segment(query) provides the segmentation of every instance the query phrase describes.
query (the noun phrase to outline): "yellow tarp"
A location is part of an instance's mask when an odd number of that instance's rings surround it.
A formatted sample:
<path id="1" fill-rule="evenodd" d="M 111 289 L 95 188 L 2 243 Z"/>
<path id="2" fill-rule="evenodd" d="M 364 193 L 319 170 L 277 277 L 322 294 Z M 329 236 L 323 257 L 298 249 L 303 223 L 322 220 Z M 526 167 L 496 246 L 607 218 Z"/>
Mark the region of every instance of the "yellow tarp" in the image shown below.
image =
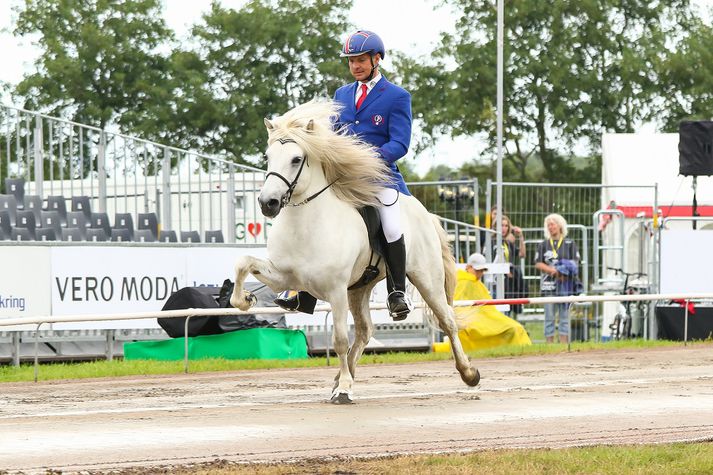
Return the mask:
<path id="1" fill-rule="evenodd" d="M 493 305 L 472 307 L 455 307 L 455 313 L 459 331 L 458 335 L 465 351 L 470 351 L 495 347 L 503 345 L 532 345 L 531 341 L 522 325 L 502 313 Z M 454 296 L 455 300 L 476 300 L 492 298 L 485 285 L 473 275 L 465 271 L 458 269 L 457 282 Z M 450 352 L 450 342 L 434 343 L 434 352 Z"/>

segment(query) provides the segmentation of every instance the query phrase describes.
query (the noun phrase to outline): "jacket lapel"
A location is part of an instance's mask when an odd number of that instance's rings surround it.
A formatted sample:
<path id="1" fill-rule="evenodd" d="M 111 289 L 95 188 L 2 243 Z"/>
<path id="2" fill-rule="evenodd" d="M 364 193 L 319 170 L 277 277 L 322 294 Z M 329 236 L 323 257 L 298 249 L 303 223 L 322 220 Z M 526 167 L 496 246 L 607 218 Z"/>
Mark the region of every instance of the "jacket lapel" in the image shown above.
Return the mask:
<path id="1" fill-rule="evenodd" d="M 381 96 L 386 90 L 390 84 L 383 75 L 381 79 L 377 84 L 372 91 L 368 94 L 366 98 L 362 104 L 358 112 L 364 111 L 371 103 L 375 101 L 377 97 Z"/>

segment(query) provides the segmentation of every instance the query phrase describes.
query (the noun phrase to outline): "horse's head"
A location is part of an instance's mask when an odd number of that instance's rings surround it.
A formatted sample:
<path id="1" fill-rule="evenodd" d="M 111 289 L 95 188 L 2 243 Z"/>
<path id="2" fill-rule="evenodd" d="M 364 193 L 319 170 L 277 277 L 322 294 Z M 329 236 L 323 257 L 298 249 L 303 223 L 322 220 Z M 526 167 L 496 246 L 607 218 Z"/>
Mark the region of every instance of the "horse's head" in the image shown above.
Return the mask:
<path id="1" fill-rule="evenodd" d="M 293 194 L 300 194 L 306 189 L 310 181 L 310 173 L 308 159 L 306 154 L 294 139 L 282 137 L 271 140 L 265 154 L 267 162 L 267 174 L 258 201 L 261 207 L 262 212 L 266 217 L 273 218 L 278 215 L 282 208 L 290 202 Z M 269 133 L 274 130 L 274 125 L 266 118 L 265 123 Z M 311 119 L 305 128 L 307 132 L 311 131 L 315 125 Z"/>

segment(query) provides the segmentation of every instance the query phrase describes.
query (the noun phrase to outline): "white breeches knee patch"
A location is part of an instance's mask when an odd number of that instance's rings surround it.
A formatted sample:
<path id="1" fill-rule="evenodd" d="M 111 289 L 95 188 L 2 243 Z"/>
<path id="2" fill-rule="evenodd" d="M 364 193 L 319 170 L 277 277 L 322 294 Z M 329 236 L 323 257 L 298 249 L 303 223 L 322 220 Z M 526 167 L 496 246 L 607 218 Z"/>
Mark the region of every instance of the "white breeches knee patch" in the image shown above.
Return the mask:
<path id="1" fill-rule="evenodd" d="M 379 208 L 380 219 L 382 224 L 383 231 L 387 242 L 390 243 L 397 241 L 403 234 L 401 229 L 400 218 L 399 194 L 397 190 L 389 188 L 384 188 L 377 195 L 379 200 L 382 204 Z"/>

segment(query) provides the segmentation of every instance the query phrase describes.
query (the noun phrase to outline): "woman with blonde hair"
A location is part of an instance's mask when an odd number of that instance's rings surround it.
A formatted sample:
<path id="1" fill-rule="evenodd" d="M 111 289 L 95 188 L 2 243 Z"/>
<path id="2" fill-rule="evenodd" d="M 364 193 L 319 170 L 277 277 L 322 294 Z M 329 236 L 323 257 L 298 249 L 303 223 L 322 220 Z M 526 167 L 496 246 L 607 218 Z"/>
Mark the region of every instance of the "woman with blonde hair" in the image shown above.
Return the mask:
<path id="1" fill-rule="evenodd" d="M 549 214 L 544 221 L 544 240 L 539 244 L 535 257 L 535 266 L 541 273 L 541 296 L 571 295 L 573 291 L 572 281 L 576 279 L 580 257 L 576 243 L 567 237 L 567 222 L 560 214 Z M 569 303 L 564 303 L 544 304 L 545 316 L 545 325 L 544 332 L 546 340 L 549 344 L 554 341 L 556 313 L 559 318 L 559 339 L 561 343 L 567 343 L 569 339 Z"/>

